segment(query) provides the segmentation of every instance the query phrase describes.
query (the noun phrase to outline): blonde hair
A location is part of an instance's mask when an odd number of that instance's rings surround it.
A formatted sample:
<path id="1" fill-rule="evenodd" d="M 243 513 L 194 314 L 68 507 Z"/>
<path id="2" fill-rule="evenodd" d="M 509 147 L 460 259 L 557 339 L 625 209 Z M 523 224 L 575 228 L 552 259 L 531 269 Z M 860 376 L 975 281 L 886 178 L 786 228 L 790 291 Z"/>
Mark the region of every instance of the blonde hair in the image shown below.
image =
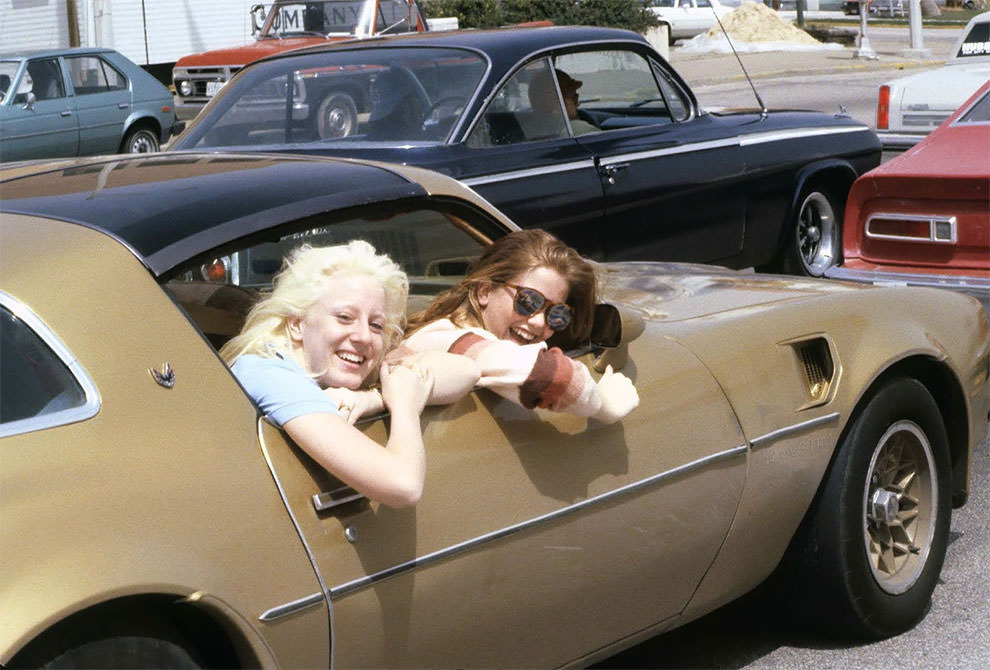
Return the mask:
<path id="1" fill-rule="evenodd" d="M 567 329 L 553 338 L 578 342 L 586 340 L 590 336 L 597 297 L 597 278 L 594 266 L 573 249 L 548 232 L 537 228 L 512 232 L 498 239 L 486 249 L 462 282 L 437 296 L 427 309 L 410 317 L 407 336 L 431 322 L 447 317 L 459 327 L 483 327 L 482 310 L 478 297 L 478 290 L 486 284 L 510 282 L 517 276 L 538 268 L 546 268 L 556 271 L 567 280 L 569 289 L 566 301 L 573 313 L 573 319 Z"/>
<path id="2" fill-rule="evenodd" d="M 372 245 L 362 240 L 355 240 L 346 244 L 326 247 L 312 247 L 304 245 L 294 250 L 286 259 L 280 272 L 274 277 L 272 291 L 250 309 L 240 333 L 222 346 L 219 353 L 228 366 L 245 353 L 271 357 L 279 351 L 287 352 L 292 348 L 287 325 L 292 318 L 302 318 L 325 295 L 327 280 L 340 275 L 365 275 L 381 283 L 385 296 L 385 312 L 384 351 L 388 351 L 402 338 L 408 292 L 408 278 L 400 267 L 386 255 L 377 253 Z"/>

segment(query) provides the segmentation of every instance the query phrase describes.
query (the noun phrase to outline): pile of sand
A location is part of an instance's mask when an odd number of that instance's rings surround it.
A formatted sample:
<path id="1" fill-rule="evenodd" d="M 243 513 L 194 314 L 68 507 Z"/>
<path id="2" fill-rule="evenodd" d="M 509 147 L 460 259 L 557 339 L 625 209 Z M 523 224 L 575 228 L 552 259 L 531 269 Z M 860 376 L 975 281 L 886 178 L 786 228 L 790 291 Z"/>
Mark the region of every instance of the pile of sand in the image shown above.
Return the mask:
<path id="1" fill-rule="evenodd" d="M 823 43 L 779 16 L 777 12 L 761 3 L 747 1 L 721 18 L 722 24 L 729 35 L 736 50 L 742 52 L 767 51 L 803 51 L 843 49 L 842 45 L 835 43 Z M 731 53 L 731 49 L 717 22 L 710 30 L 682 43 L 678 50 L 681 53 Z"/>
<path id="2" fill-rule="evenodd" d="M 807 33 L 781 18 L 777 12 L 763 4 L 754 2 L 743 2 L 740 6 L 722 18 L 722 24 L 734 42 L 783 42 L 814 45 L 821 43 Z M 722 31 L 716 23 L 705 35 L 711 38 L 722 36 Z"/>

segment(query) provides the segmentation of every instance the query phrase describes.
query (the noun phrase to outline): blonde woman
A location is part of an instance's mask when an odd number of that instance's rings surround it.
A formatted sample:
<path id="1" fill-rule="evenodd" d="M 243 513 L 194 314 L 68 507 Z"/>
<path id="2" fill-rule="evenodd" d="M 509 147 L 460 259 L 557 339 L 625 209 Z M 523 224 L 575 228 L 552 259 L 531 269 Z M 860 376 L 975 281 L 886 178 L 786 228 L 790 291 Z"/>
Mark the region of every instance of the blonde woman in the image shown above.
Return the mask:
<path id="1" fill-rule="evenodd" d="M 479 365 L 479 384 L 529 409 L 536 407 L 594 418 L 608 424 L 619 420 L 639 405 L 638 393 L 629 378 L 608 368 L 596 384 L 586 366 L 567 357 L 559 348 L 547 346 L 547 342 L 556 332 L 575 342 L 587 339 L 591 331 L 597 288 L 595 268 L 574 250 L 545 230 L 525 230 L 509 233 L 488 247 L 463 282 L 438 296 L 426 310 L 411 317 L 404 344 L 390 358 L 398 359 L 412 352 L 441 351 L 465 356 Z"/>
<path id="2" fill-rule="evenodd" d="M 393 507 L 413 506 L 422 495 L 425 472 L 425 457 L 419 415 L 434 389 L 435 374 L 432 367 L 421 360 L 410 360 L 401 365 L 380 365 L 384 355 L 401 336 L 409 282 L 399 266 L 364 241 L 354 241 L 346 245 L 318 248 L 303 246 L 292 253 L 274 281 L 272 292 L 251 309 L 241 333 L 222 347 L 220 354 L 261 411 L 280 427 L 313 459 L 349 486 L 369 498 Z M 385 405 L 391 412 L 390 434 L 384 448 L 351 425 L 358 415 Z M 381 391 L 362 390 L 380 369 Z M 461 384 L 470 389 L 478 375 L 470 370 Z M 460 379 L 448 370 L 444 374 Z"/>

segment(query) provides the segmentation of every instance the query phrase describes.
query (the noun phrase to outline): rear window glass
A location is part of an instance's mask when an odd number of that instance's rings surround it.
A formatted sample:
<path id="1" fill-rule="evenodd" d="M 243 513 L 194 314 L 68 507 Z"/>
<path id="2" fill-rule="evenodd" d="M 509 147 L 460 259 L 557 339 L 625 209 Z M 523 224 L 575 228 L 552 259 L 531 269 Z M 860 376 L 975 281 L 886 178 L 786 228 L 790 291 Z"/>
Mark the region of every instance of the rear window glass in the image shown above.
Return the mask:
<path id="1" fill-rule="evenodd" d="M 990 22 L 975 23 L 972 28 L 963 41 L 956 55 L 957 58 L 961 58 L 981 56 L 990 56 Z"/>

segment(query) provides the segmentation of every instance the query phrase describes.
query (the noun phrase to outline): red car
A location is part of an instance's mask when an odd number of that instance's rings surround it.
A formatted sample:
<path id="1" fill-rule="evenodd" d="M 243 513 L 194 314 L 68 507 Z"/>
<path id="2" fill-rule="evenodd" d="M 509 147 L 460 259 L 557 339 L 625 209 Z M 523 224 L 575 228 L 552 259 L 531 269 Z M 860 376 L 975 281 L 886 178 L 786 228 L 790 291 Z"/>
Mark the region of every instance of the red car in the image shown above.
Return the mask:
<path id="1" fill-rule="evenodd" d="M 990 300 L 990 84 L 989 80 L 948 119 L 924 140 L 901 155 L 861 176 L 854 182 L 847 200 L 843 238 L 844 262 L 826 272 L 827 277 L 864 282 L 933 286 L 959 290 L 979 298 L 986 305 Z"/>

